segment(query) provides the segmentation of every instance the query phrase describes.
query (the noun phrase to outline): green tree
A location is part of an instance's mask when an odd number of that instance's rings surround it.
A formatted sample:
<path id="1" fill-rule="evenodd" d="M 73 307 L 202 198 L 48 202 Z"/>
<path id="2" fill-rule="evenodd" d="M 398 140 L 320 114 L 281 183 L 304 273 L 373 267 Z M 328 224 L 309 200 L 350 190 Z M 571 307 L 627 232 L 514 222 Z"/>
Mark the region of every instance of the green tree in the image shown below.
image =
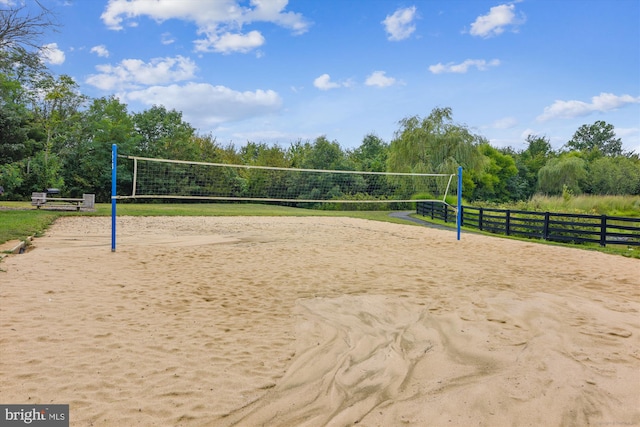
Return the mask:
<path id="1" fill-rule="evenodd" d="M 301 165 L 302 168 L 332 170 L 349 170 L 347 158 L 344 152 L 337 141 L 330 141 L 324 136 L 319 136 L 313 143 L 309 145 Z"/>
<path id="2" fill-rule="evenodd" d="M 26 121 L 27 116 L 25 110 L 15 105 L 0 104 L 0 164 L 6 164 L 18 161 L 25 157 L 27 153 L 27 144 L 29 127 Z"/>
<path id="3" fill-rule="evenodd" d="M 69 75 L 62 75 L 57 78 L 45 74 L 37 83 L 37 90 L 43 95 L 34 101 L 32 109 L 35 115 L 36 120 L 40 123 L 46 134 L 45 150 L 48 154 L 52 150 L 58 150 L 64 146 L 64 141 L 69 130 L 71 123 L 78 120 L 81 108 L 89 98 L 78 92 L 78 84 Z"/>
<path id="4" fill-rule="evenodd" d="M 199 146 L 195 139 L 195 129 L 182 119 L 182 113 L 173 109 L 168 111 L 164 106 L 154 106 L 149 109 L 133 115 L 133 121 L 135 129 L 140 136 L 139 144 L 136 150 L 140 155 L 152 157 L 181 160 L 196 160 L 199 156 Z"/>
<path id="5" fill-rule="evenodd" d="M 264 143 L 247 142 L 247 144 L 240 149 L 240 153 L 242 164 L 263 166 L 280 167 L 289 167 L 289 160 L 287 159 L 286 152 L 280 146 L 276 145 L 270 146 Z"/>
<path id="6" fill-rule="evenodd" d="M 308 142 L 303 142 L 300 140 L 292 143 L 286 152 L 286 155 L 292 168 L 303 168 L 306 160 L 305 161 L 306 157 L 311 149 L 311 144 Z"/>
<path id="7" fill-rule="evenodd" d="M 326 173 L 310 174 L 306 173 L 304 180 L 299 176 L 292 176 L 287 187 L 290 195 L 298 195 L 302 198 L 318 200 L 322 200 L 342 197 L 346 194 L 353 194 L 364 190 L 366 184 L 361 177 L 336 173 Z M 354 170 L 353 166 L 339 144 L 335 141 L 330 141 L 324 136 L 320 136 L 313 143 L 295 144 L 289 151 L 289 157 L 292 165 L 299 168 L 308 169 L 331 170 Z"/>
<path id="8" fill-rule="evenodd" d="M 471 200 L 483 200 L 495 202 L 505 202 L 511 200 L 512 196 L 508 184 L 513 177 L 517 176 L 518 172 L 513 157 L 503 153 L 486 142 L 478 146 L 479 152 L 486 157 L 485 166 L 483 170 L 475 175 L 476 186 L 472 194 Z"/>
<path id="9" fill-rule="evenodd" d="M 482 138 L 470 132 L 465 126 L 454 123 L 452 119 L 452 109 L 448 108 L 434 108 L 429 116 L 425 118 L 414 116 L 406 118 L 400 121 L 400 127 L 389 147 L 388 170 L 394 172 L 431 173 L 444 173 L 451 174 L 456 172 L 458 166 L 462 166 L 466 171 L 463 177 L 463 191 L 467 194 L 471 193 L 475 185 L 470 176 L 471 171 L 480 172 L 484 166 L 484 157 L 477 149 L 478 142 L 482 142 Z"/>
<path id="10" fill-rule="evenodd" d="M 19 190 L 23 183 L 24 177 L 20 163 L 16 161 L 16 163 L 0 165 L 0 185 L 2 185 L 4 189 L 4 194 L 0 196 L 2 198 L 11 200 L 20 199 L 21 195 Z"/>
<path id="11" fill-rule="evenodd" d="M 221 148 L 217 142 L 216 138 L 210 134 L 205 135 L 194 135 L 192 138 L 192 143 L 197 147 L 197 151 L 199 154 L 197 161 L 217 163 L 220 163 L 222 160 Z"/>
<path id="12" fill-rule="evenodd" d="M 622 156 L 614 157 L 602 157 L 592 162 L 589 168 L 589 181 L 591 185 L 591 189 L 594 194 L 609 195 L 636 195 L 640 194 L 640 161 Z"/>
<path id="13" fill-rule="evenodd" d="M 80 195 L 84 193 L 92 193 L 96 195 L 96 201 L 103 202 L 110 200 L 111 190 L 111 145 L 116 143 L 120 154 L 131 154 L 135 148 L 139 137 L 135 132 L 131 117 L 127 111 L 127 106 L 113 96 L 111 97 L 94 99 L 88 109 L 82 113 L 81 119 L 68 142 L 63 152 L 64 176 L 67 190 L 73 195 Z M 132 174 L 127 169 L 129 165 L 125 162 L 119 162 L 119 181 L 121 185 L 127 185 Z"/>
<path id="14" fill-rule="evenodd" d="M 36 98 L 37 92 L 34 88 L 38 81 L 49 75 L 44 68 L 36 55 L 30 55 L 23 51 L 5 50 L 0 49 L 0 165 L 4 165 L 0 178 L 0 185 L 5 187 L 6 197 L 20 198 L 30 191 L 43 191 L 41 189 L 59 184 L 55 175 L 50 173 L 56 171 L 57 159 L 52 160 L 52 170 L 48 172 L 42 162 L 49 158 L 39 154 L 44 146 L 45 135 L 34 120 L 34 115 L 29 107 Z"/>
<path id="15" fill-rule="evenodd" d="M 242 192 L 245 197 L 258 197 L 281 198 L 286 194 L 289 183 L 287 173 L 280 171 L 261 169 L 243 169 L 239 171 L 243 188 Z M 290 166 L 289 162 L 283 149 L 277 145 L 270 146 L 264 143 L 259 143 L 249 142 L 240 149 L 240 155 L 242 160 L 242 164 L 248 165 L 259 166 L 280 167 L 285 168 Z"/>
<path id="16" fill-rule="evenodd" d="M 574 194 L 580 194 L 587 177 L 586 164 L 585 160 L 574 155 L 567 155 L 552 159 L 543 167 L 539 170 L 538 177 L 539 189 L 542 193 L 550 195 L 560 195 L 566 190 Z"/>
<path id="17" fill-rule="evenodd" d="M 38 148 L 43 154 L 43 161 L 42 168 L 33 168 L 38 173 L 42 173 L 47 177 L 47 181 L 56 181 L 55 185 L 51 182 L 46 183 L 46 187 L 55 186 L 62 186 L 59 177 L 47 170 L 50 158 L 59 157 L 60 153 L 66 149 L 74 123 L 80 121 L 80 109 L 88 98 L 78 92 L 78 84 L 70 77 L 64 74 L 55 79 L 49 75 L 44 75 L 36 84 L 36 91 L 41 95 L 33 98 L 32 109 L 35 123 L 42 131 L 44 135 L 44 140 Z M 58 166 L 61 160 L 52 160 L 51 168 L 59 173 L 63 171 Z"/>
<path id="18" fill-rule="evenodd" d="M 34 116 L 30 108 L 37 96 L 36 86 L 39 81 L 49 75 L 36 56 L 26 56 L 11 52 L 0 51 L 0 164 L 16 162 L 28 157 L 34 156 L 44 146 L 39 144 L 38 132 L 34 132 Z"/>
<path id="19" fill-rule="evenodd" d="M 386 167 L 389 151 L 389 144 L 386 143 L 380 138 L 374 134 L 367 134 L 364 138 L 360 146 L 351 152 L 349 156 L 356 167 L 357 170 L 364 171 L 382 172 L 386 171 Z"/>
<path id="20" fill-rule="evenodd" d="M 570 150 L 575 150 L 590 153 L 593 157 L 623 155 L 622 142 L 620 138 L 616 138 L 615 133 L 614 126 L 603 121 L 597 121 L 590 125 L 582 125 L 574 134 L 571 140 L 568 141 L 565 146 Z"/>
<path id="21" fill-rule="evenodd" d="M 64 185 L 64 179 L 62 175 L 62 162 L 59 156 L 55 153 L 48 153 L 41 151 L 34 156 L 29 162 L 27 178 L 23 183 L 28 185 L 26 193 L 37 191 L 42 191 L 47 188 L 62 188 Z"/>
<path id="22" fill-rule="evenodd" d="M 365 136 L 361 145 L 349 154 L 349 158 L 354 165 L 356 170 L 368 172 L 385 172 L 386 170 L 389 151 L 389 145 L 377 136 L 373 134 L 369 134 Z M 363 178 L 366 183 L 366 193 L 373 195 L 389 195 L 392 191 L 392 184 L 384 175 L 364 175 Z"/>
<path id="23" fill-rule="evenodd" d="M 518 175 L 512 178 L 508 184 L 514 200 L 525 200 L 531 198 L 538 189 L 538 172 L 550 159 L 556 156 L 547 137 L 543 137 L 529 134 L 526 139 L 527 148 L 520 152 L 510 152 L 515 161 L 518 171 Z"/>

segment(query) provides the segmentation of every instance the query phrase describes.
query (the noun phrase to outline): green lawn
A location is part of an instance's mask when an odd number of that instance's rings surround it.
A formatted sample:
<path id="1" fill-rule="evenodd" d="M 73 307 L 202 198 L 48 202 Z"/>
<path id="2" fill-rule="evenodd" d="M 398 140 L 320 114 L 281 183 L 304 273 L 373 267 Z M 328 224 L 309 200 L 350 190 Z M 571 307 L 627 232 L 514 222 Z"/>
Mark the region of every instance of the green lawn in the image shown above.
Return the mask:
<path id="1" fill-rule="evenodd" d="M 59 215 L 58 213 L 32 210 L 0 210 L 0 244 L 10 240 L 24 240 L 29 236 L 40 236 L 46 229 Z"/>

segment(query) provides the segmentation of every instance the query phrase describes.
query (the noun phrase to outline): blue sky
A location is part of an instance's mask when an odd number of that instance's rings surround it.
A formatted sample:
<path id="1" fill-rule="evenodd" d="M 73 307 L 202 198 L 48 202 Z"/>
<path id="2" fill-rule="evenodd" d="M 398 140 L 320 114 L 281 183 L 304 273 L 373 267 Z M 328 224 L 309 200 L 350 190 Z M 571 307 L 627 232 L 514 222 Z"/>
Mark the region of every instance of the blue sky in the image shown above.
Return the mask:
<path id="1" fill-rule="evenodd" d="M 59 32 L 47 34 L 42 40 L 49 48 L 47 61 L 52 72 L 73 76 L 84 94 L 94 97 L 117 95 L 134 113 L 158 105 L 182 111 L 183 118 L 203 134 L 211 133 L 221 143 L 244 144 L 247 140 L 287 146 L 297 140 L 312 140 L 322 135 L 346 148 L 356 148 L 370 132 L 390 143 L 401 119 L 412 115 L 427 116 L 434 107 L 452 107 L 454 121 L 485 137 L 496 147 L 526 148 L 525 139 L 529 134 L 548 137 L 554 148 L 561 148 L 581 125 L 603 120 L 613 125 L 626 150 L 640 151 L 640 0 L 525 0 L 512 2 L 475 0 L 108 0 L 43 0 L 58 16 Z"/>

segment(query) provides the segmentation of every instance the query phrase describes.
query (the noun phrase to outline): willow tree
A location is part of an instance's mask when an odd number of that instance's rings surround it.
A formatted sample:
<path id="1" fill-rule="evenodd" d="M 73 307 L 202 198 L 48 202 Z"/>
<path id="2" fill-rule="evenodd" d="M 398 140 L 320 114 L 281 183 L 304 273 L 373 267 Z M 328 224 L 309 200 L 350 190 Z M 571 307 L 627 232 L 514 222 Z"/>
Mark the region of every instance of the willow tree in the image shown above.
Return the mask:
<path id="1" fill-rule="evenodd" d="M 587 164 L 583 159 L 574 154 L 570 154 L 549 160 L 546 165 L 539 170 L 538 175 L 538 183 L 540 192 L 547 195 L 574 194 L 582 194 L 587 176 Z"/>
<path id="2" fill-rule="evenodd" d="M 433 173 L 454 174 L 460 165 L 467 171 L 481 172 L 486 159 L 478 150 L 479 143 L 484 142 L 483 138 L 472 133 L 464 126 L 453 122 L 451 108 L 434 108 L 426 118 L 415 116 L 402 119 L 399 123 L 401 128 L 395 133 L 394 138 L 389 147 L 388 163 L 388 170 L 392 172 Z M 463 182 L 465 192 L 473 189 L 474 184 L 471 178 L 472 174 L 465 174 Z"/>

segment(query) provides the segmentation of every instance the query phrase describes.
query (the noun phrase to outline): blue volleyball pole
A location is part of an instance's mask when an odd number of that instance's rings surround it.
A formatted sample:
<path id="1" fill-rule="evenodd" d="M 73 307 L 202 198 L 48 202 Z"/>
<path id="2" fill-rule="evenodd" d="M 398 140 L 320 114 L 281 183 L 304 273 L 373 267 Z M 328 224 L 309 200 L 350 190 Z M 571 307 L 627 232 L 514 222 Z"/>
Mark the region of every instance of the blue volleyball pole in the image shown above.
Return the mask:
<path id="1" fill-rule="evenodd" d="M 457 240 L 460 240 L 461 236 L 462 209 L 462 174 L 463 169 L 460 165 L 458 169 L 457 204 Z"/>
<path id="2" fill-rule="evenodd" d="M 117 145 L 112 143 L 112 174 L 111 197 L 111 214 L 112 218 L 111 247 L 111 251 L 115 253 L 116 247 L 116 190 L 117 168 Z"/>

